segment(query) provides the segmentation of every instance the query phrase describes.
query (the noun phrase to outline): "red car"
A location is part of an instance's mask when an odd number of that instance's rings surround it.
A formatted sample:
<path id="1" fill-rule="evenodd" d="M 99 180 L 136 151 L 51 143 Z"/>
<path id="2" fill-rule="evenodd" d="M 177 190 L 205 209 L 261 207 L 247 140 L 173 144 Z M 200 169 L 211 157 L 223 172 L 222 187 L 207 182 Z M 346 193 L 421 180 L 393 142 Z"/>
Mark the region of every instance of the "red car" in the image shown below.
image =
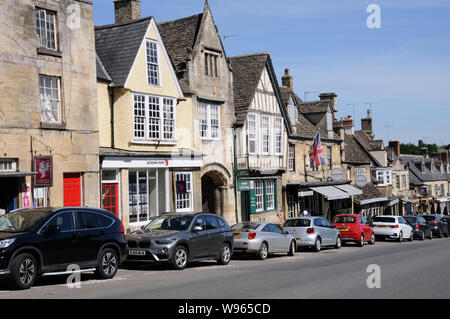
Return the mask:
<path id="1" fill-rule="evenodd" d="M 371 244 L 375 244 L 375 236 L 372 229 L 369 224 L 365 217 L 360 215 L 354 214 L 342 214 L 340 215 L 336 215 L 333 221 L 333 224 L 337 229 L 340 233 L 343 242 L 356 242 L 361 247 L 363 247 L 365 242 Z"/>

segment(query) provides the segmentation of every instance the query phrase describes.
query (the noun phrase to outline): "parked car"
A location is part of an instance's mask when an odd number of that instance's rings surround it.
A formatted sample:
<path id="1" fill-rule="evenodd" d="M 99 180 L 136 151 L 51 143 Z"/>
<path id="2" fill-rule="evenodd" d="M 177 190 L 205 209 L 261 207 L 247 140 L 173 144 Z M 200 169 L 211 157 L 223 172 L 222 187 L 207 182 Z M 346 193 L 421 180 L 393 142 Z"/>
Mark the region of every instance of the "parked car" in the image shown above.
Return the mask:
<path id="1" fill-rule="evenodd" d="M 450 216 L 445 216 L 445 215 L 441 218 L 443 219 L 447 222 L 448 226 L 448 229 L 450 233 Z"/>
<path id="2" fill-rule="evenodd" d="M 231 227 L 234 233 L 235 247 L 235 253 L 245 253 L 256 254 L 261 260 L 266 259 L 269 254 L 278 253 L 286 253 L 290 256 L 293 256 L 296 250 L 296 243 L 295 238 L 286 231 L 284 231 L 278 226 L 274 224 L 265 222 L 242 222 Z"/>
<path id="3" fill-rule="evenodd" d="M 207 213 L 167 213 L 156 218 L 148 224 L 142 229 L 126 235 L 128 256 L 126 261 L 133 262 L 144 262 L 167 263 L 171 264 L 174 269 L 181 270 L 185 268 L 190 262 L 202 260 L 216 260 L 219 264 L 224 265 L 228 264 L 231 258 L 234 246 L 234 242 L 232 230 L 224 219 L 218 215 Z"/>
<path id="4" fill-rule="evenodd" d="M 432 239 L 433 237 L 432 231 L 430 226 L 424 218 L 420 216 L 406 216 L 404 217 L 407 222 L 414 230 L 414 238 L 418 238 L 422 240 L 426 238 Z"/>
<path id="5" fill-rule="evenodd" d="M 287 231 L 296 238 L 297 247 L 306 247 L 311 248 L 318 253 L 323 246 L 333 246 L 338 249 L 342 246 L 342 239 L 339 231 L 324 218 L 312 216 L 308 216 L 306 217 L 294 218 L 286 220 L 282 228 Z"/>
<path id="6" fill-rule="evenodd" d="M 363 247 L 365 242 L 367 242 L 370 244 L 375 244 L 375 236 L 373 231 L 365 217 L 360 215 L 354 214 L 341 214 L 334 217 L 333 224 L 340 233 L 342 238 L 343 242 L 355 242 L 361 247 Z"/>
<path id="7" fill-rule="evenodd" d="M 402 216 L 378 215 L 380 216 L 374 216 L 371 222 L 371 225 L 374 232 L 376 238 L 383 239 L 389 238 L 398 240 L 400 243 L 406 239 L 412 241 L 414 237 L 414 233 L 413 229 L 406 221 Z"/>
<path id="8" fill-rule="evenodd" d="M 106 210 L 83 207 L 75 207 L 73 208 L 41 208 L 23 209 L 8 213 L 0 218 L 0 276 L 6 277 L 13 286 L 20 289 L 26 289 L 31 287 L 39 275 L 55 272 L 66 272 L 68 265 L 77 264 L 81 270 L 90 271 L 94 270 L 97 277 L 106 279 L 114 277 L 121 262 L 126 259 L 126 245 L 124 237 L 124 227 L 118 218 Z"/>
<path id="9" fill-rule="evenodd" d="M 441 215 L 437 214 L 429 214 L 425 215 L 419 215 L 424 218 L 430 226 L 432 231 L 433 235 L 435 235 L 439 238 L 445 237 L 449 237 L 449 231 L 448 222 L 444 219 L 443 219 Z"/>

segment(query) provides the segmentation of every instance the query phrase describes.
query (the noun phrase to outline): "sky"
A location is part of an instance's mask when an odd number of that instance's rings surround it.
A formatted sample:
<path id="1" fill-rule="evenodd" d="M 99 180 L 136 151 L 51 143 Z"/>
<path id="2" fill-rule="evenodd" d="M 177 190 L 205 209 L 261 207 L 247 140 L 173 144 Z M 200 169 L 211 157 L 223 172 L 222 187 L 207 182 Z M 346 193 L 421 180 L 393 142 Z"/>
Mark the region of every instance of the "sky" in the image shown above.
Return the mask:
<path id="1" fill-rule="evenodd" d="M 321 92 L 335 92 L 338 96 L 339 117 L 352 115 L 355 120 L 355 129 L 360 129 L 360 120 L 371 107 L 375 139 L 392 140 L 416 144 L 420 138 L 427 143 L 450 144 L 450 0 L 291 0 L 209 0 L 214 19 L 224 43 L 226 54 L 230 56 L 260 52 L 270 52 L 279 83 L 287 67 L 294 79 L 294 90 L 305 101 L 317 100 Z M 158 23 L 198 14 L 203 11 L 204 0 L 141 0 L 142 16 L 153 16 Z M 94 0 L 94 25 L 114 24 L 113 0 Z M 367 24 L 374 12 L 366 10 L 370 4 L 376 4 L 380 9 L 380 28 L 369 28 Z"/>

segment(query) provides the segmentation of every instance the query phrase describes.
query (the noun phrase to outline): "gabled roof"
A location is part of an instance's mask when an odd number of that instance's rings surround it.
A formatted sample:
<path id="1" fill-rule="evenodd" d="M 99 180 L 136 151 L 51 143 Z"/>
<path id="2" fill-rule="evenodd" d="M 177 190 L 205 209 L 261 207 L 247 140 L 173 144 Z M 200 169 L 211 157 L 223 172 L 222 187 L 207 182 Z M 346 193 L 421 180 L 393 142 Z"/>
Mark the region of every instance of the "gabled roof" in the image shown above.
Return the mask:
<path id="1" fill-rule="evenodd" d="M 192 16 L 176 20 L 166 22 L 158 23 L 158 28 L 163 40 L 177 75 L 181 78 L 183 73 L 187 70 L 187 62 L 190 58 L 190 54 L 192 51 L 196 42 L 203 16 L 203 14 L 198 14 Z"/>
<path id="2" fill-rule="evenodd" d="M 121 24 L 117 24 L 95 27 L 95 33 L 96 51 L 115 85 L 120 87 L 124 86 L 132 67 L 142 42 L 153 17 L 149 17 Z"/>
<path id="3" fill-rule="evenodd" d="M 112 82 L 112 79 L 106 69 L 103 63 L 97 53 L 96 54 L 96 63 L 97 79 L 99 79 L 108 82 Z"/>
<path id="4" fill-rule="evenodd" d="M 233 71 L 233 88 L 236 123 L 242 125 L 245 123 L 248 110 L 254 98 L 256 89 L 263 73 L 269 54 L 266 52 L 261 53 L 231 57 L 230 58 Z"/>
<path id="5" fill-rule="evenodd" d="M 283 86 L 281 86 L 279 87 L 281 94 L 282 100 L 285 106 L 286 105 L 287 105 L 291 97 L 293 98 L 294 104 L 298 106 L 299 105 L 303 102 L 300 97 L 298 97 L 296 93 L 291 89 L 287 87 Z"/>
<path id="6" fill-rule="evenodd" d="M 415 175 L 420 182 L 446 181 L 448 180 L 446 175 L 441 173 L 438 169 L 434 168 L 432 172 L 429 165 L 424 165 L 424 172 L 422 172 L 421 165 L 422 163 L 434 165 L 433 164 L 431 159 L 424 159 L 423 156 L 417 155 L 400 155 L 399 158 L 402 163 L 407 166 L 410 172 L 410 176 Z M 419 183 L 416 184 L 420 185 Z"/>
<path id="7" fill-rule="evenodd" d="M 328 110 L 330 106 L 330 101 L 328 100 L 320 100 L 318 101 L 312 101 L 304 102 L 299 105 L 299 109 L 301 113 L 305 114 L 320 113 L 326 113 Z"/>
<path id="8" fill-rule="evenodd" d="M 373 162 L 372 161 L 361 146 L 356 141 L 354 136 L 352 135 L 345 134 L 344 140 L 345 142 L 344 150 L 345 152 L 345 157 L 344 162 L 354 164 L 370 164 Z"/>

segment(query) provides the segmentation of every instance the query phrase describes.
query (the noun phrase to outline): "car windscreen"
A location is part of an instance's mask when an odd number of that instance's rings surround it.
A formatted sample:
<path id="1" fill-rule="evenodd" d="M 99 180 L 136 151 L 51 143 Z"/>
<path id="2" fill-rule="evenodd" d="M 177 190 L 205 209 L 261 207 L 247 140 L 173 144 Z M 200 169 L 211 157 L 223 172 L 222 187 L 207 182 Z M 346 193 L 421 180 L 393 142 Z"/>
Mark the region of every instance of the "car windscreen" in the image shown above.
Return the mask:
<path id="1" fill-rule="evenodd" d="M 414 217 L 404 217 L 407 222 L 411 224 L 415 224 L 416 223 L 416 219 L 418 218 Z"/>
<path id="2" fill-rule="evenodd" d="M 356 222 L 356 218 L 353 216 L 336 216 L 334 223 L 354 223 Z"/>
<path id="3" fill-rule="evenodd" d="M 396 223 L 396 219 L 392 217 L 383 217 L 377 216 L 372 219 L 372 222 L 376 222 L 391 223 Z"/>
<path id="4" fill-rule="evenodd" d="M 9 213 L 0 217 L 0 232 L 10 232 L 15 233 L 32 231 L 37 227 L 51 214 L 51 210 L 38 210 L 28 209 L 26 210 L 22 210 Z"/>
<path id="5" fill-rule="evenodd" d="M 239 223 L 232 226 L 232 230 L 235 231 L 256 230 L 255 229 L 259 227 L 260 225 L 259 223 L 245 222 L 243 223 Z"/>
<path id="6" fill-rule="evenodd" d="M 312 222 L 308 219 L 289 219 L 291 220 L 286 220 L 284 224 L 283 223 L 283 227 L 309 227 L 311 223 Z"/>
<path id="7" fill-rule="evenodd" d="M 429 215 L 423 215 L 422 217 L 427 221 L 429 222 L 435 220 L 436 218 L 435 216 Z"/>
<path id="8" fill-rule="evenodd" d="M 146 226 L 145 225 L 144 231 L 155 230 L 167 230 L 182 231 L 187 230 L 191 223 L 193 216 L 191 215 L 185 215 L 181 216 L 175 215 L 167 215 L 158 217 Z"/>

